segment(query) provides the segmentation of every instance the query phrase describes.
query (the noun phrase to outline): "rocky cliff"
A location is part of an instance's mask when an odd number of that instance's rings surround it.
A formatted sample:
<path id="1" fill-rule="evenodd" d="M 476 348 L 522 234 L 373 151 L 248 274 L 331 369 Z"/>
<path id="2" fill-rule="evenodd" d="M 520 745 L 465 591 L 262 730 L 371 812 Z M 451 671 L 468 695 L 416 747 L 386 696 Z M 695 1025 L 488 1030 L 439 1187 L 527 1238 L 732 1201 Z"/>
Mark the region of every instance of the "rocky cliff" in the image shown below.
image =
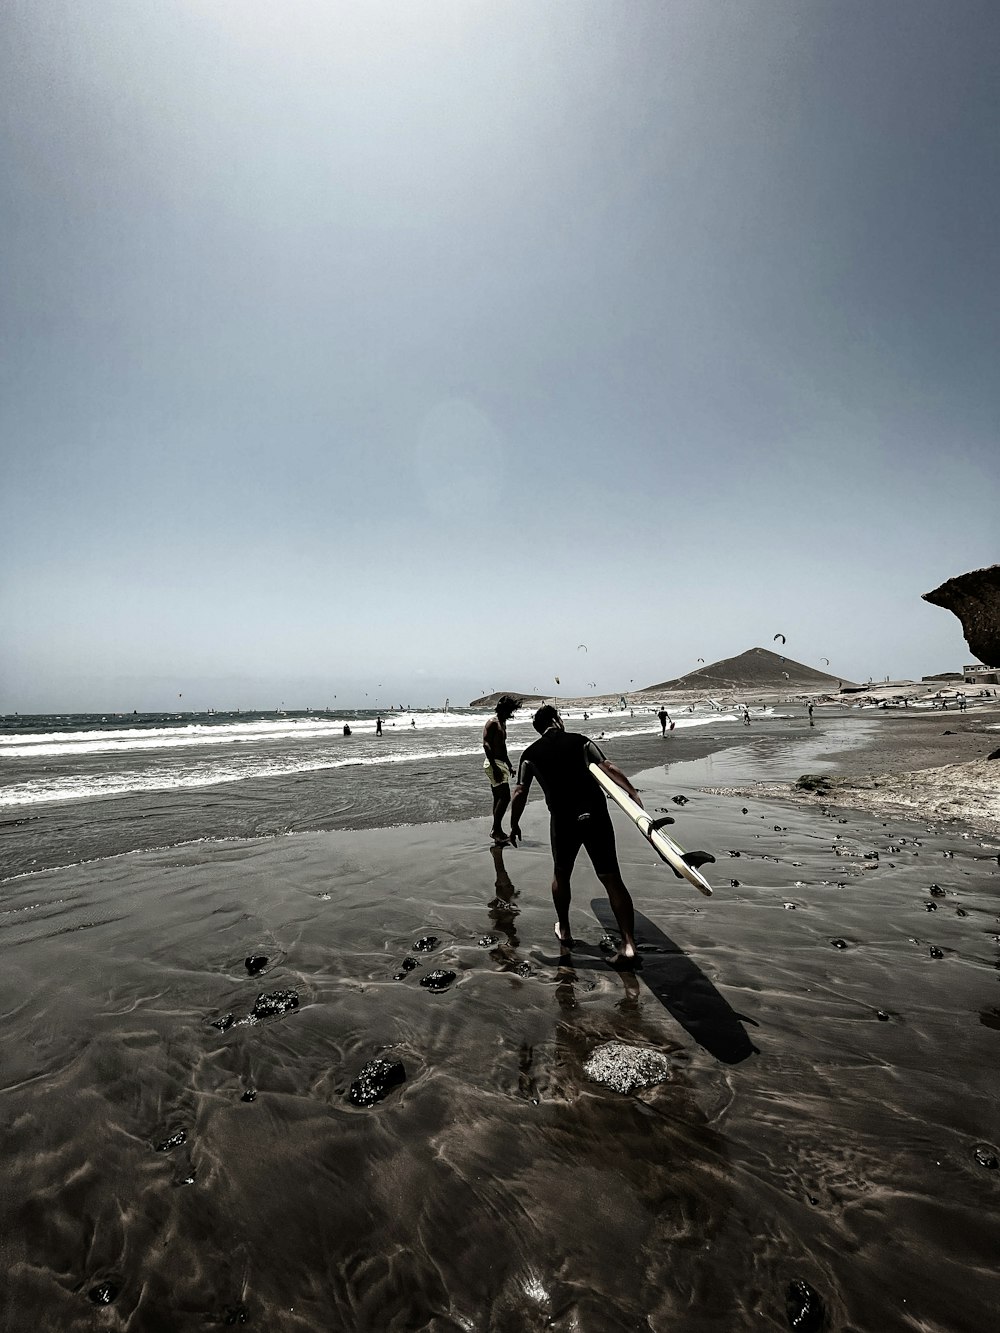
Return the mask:
<path id="1" fill-rule="evenodd" d="M 960 620 L 969 648 L 980 662 L 988 666 L 1000 666 L 1000 564 L 954 577 L 923 596 L 924 600 L 953 612 Z"/>

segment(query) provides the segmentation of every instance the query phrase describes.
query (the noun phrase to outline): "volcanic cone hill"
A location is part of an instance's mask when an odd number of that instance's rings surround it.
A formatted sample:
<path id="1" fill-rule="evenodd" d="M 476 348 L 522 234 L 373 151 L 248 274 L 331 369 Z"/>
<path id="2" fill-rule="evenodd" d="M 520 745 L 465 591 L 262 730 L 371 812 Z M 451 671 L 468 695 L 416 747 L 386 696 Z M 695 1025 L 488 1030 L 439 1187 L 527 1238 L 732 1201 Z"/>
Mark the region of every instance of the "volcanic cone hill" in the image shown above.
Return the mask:
<path id="1" fill-rule="evenodd" d="M 691 689 L 706 691 L 727 689 L 746 690 L 801 690 L 835 692 L 843 685 L 851 683 L 760 647 L 750 649 L 737 656 L 707 665 L 678 678 L 646 687 L 649 691 Z"/>

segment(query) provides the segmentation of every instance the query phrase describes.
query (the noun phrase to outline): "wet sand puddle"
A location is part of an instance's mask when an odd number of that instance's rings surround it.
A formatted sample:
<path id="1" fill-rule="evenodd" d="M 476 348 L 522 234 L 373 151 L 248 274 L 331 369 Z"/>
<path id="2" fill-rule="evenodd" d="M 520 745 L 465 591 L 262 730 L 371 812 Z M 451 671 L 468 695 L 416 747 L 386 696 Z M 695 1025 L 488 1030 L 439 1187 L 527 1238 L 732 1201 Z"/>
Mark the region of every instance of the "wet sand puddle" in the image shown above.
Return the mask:
<path id="1" fill-rule="evenodd" d="M 620 976 L 608 968 L 589 904 L 598 885 L 585 865 L 576 874 L 573 926 L 581 945 L 561 964 L 552 941 L 545 811 L 531 804 L 522 848 L 491 853 L 480 823 L 218 843 L 127 856 L 7 882 L 0 910 L 5 1057 L 0 1096 L 8 1175 L 0 1201 L 4 1328 L 187 1330 L 240 1324 L 272 1330 L 787 1329 L 786 1297 L 812 1289 L 830 1329 L 984 1330 L 1000 1298 L 996 1099 L 1000 1018 L 996 848 L 922 827 L 703 795 L 658 772 L 644 775 L 646 803 L 676 815 L 678 840 L 715 851 L 710 903 L 669 875 L 625 822 L 618 825 L 623 871 L 640 909 L 675 949 L 655 943 L 640 974 Z M 588 1081 L 583 1064 L 611 1040 L 665 1055 L 667 1080 L 626 1095 Z M 710 985 L 733 1010 L 750 1043 L 727 1063 L 675 1018 Z M 375 1056 L 404 1071 L 368 1106 L 350 1100 L 351 1086 Z M 645 978 L 672 956 L 680 995 L 657 995 Z M 419 982 L 448 972 L 436 990 Z"/>

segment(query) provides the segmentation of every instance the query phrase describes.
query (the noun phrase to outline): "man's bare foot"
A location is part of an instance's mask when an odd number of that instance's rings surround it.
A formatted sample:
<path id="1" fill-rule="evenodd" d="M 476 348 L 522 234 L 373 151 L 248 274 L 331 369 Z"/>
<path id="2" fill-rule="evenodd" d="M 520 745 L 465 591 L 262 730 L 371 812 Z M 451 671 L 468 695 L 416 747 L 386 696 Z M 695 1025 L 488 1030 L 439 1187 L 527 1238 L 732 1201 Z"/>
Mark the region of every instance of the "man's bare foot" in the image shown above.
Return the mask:
<path id="1" fill-rule="evenodd" d="M 554 933 L 556 937 L 563 949 L 568 950 L 572 949 L 575 945 L 575 941 L 570 934 L 563 935 L 558 922 L 554 924 Z"/>

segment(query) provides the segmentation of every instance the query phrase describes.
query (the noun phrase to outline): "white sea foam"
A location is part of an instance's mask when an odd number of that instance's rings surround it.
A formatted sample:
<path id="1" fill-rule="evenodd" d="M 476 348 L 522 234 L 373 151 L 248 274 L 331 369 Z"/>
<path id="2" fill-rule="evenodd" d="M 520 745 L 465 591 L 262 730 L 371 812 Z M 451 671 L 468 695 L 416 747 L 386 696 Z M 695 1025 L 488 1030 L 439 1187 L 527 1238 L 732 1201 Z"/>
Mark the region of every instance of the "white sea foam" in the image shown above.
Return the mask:
<path id="1" fill-rule="evenodd" d="M 0 758 L 49 758 L 121 752 L 245 745 L 285 741 L 302 742 L 342 737 L 345 723 L 357 735 L 374 734 L 375 716 L 357 718 L 348 713 L 327 718 L 288 718 L 262 719 L 241 723 L 191 723 L 172 726 L 106 728 L 97 730 L 0 735 Z M 477 735 L 491 714 L 417 713 L 382 713 L 384 735 L 434 731 L 467 731 Z M 676 721 L 678 728 L 725 720 L 725 715 L 714 712 L 710 715 L 679 717 Z M 522 728 L 531 734 L 530 717 L 524 716 L 513 719 L 507 726 L 511 735 L 519 735 Z M 644 713 L 645 723 L 635 728 L 616 729 L 621 735 L 641 734 L 656 725 L 652 715 Z M 625 718 L 621 712 L 589 712 L 589 723 Z M 583 710 L 562 710 L 564 721 L 575 724 L 583 720 Z"/>
<path id="2" fill-rule="evenodd" d="M 0 809 L 142 792 L 179 790 L 354 766 L 373 766 L 482 755 L 481 728 L 489 714 L 415 714 L 416 727 L 410 727 L 408 714 L 383 715 L 383 737 L 374 738 L 375 718 L 281 719 L 211 725 L 194 723 L 176 727 L 59 733 L 6 739 L 0 755 L 8 781 L 0 790 Z M 620 712 L 591 713 L 584 723 L 581 710 L 567 710 L 562 714 L 568 725 L 612 745 L 615 738 L 654 734 L 660 724 L 648 712 L 629 719 Z M 508 725 L 510 751 L 514 757 L 537 737 L 526 716 Z M 677 717 L 676 730 L 737 721 L 735 715 L 715 713 Z M 33 764 L 31 777 L 18 782 L 18 761 L 52 759 L 43 777 Z M 351 739 L 341 734 L 345 720 L 353 727 Z M 97 755 L 87 761 L 87 772 L 75 761 Z"/>
<path id="3" fill-rule="evenodd" d="M 11 785 L 0 791 L 0 808 L 24 806 L 54 801 L 76 800 L 88 797 L 121 795 L 130 793 L 203 787 L 261 777 L 278 777 L 336 768 L 422 761 L 433 758 L 447 758 L 481 754 L 481 749 L 461 748 L 425 750 L 415 753 L 356 755 L 335 759 L 324 758 L 291 760 L 249 756 L 245 763 L 218 763 L 103 774 L 66 774 L 51 779 L 33 780 Z"/>
<path id="4" fill-rule="evenodd" d="M 375 716 L 360 719 L 346 714 L 328 718 L 288 718 L 262 719 L 244 723 L 193 723 L 176 726 L 106 728 L 98 730 L 59 732 L 0 736 L 0 757 L 25 757 L 107 753 L 120 751 L 213 746 L 292 740 L 308 740 L 341 736 L 345 723 L 358 733 L 375 731 Z M 478 718 L 468 715 L 438 714 L 418 715 L 390 713 L 383 715 L 383 730 L 453 729 L 482 727 L 488 714 Z M 417 727 L 410 727 L 411 716 Z"/>

